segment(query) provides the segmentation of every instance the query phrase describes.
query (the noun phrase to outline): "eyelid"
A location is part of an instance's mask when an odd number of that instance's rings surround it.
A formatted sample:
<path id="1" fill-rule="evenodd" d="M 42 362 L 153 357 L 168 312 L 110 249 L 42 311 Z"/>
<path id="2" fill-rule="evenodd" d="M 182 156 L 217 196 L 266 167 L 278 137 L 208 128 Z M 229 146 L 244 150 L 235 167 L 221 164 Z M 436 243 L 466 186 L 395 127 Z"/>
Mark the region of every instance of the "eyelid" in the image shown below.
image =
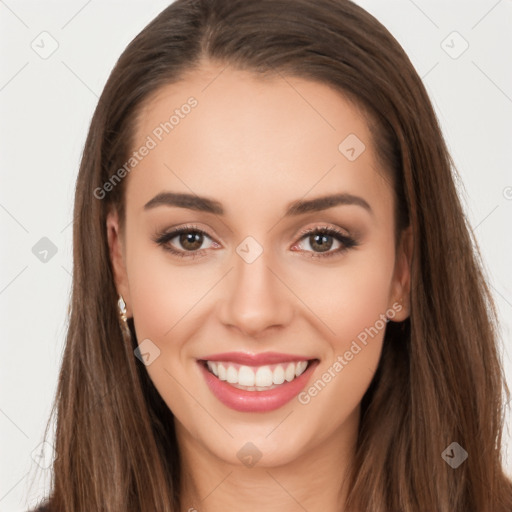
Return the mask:
<path id="1" fill-rule="evenodd" d="M 337 227 L 324 224 L 318 224 L 313 227 L 305 228 L 300 231 L 298 235 L 298 241 L 291 247 L 294 247 L 300 243 L 303 239 L 314 234 L 324 234 L 333 238 L 341 244 L 341 247 L 333 251 L 318 252 L 312 251 L 300 251 L 307 253 L 307 257 L 324 259 L 326 258 L 340 256 L 348 250 L 352 248 L 356 247 L 360 244 L 355 237 L 351 236 L 348 232 L 344 233 L 342 229 Z"/>
<path id="2" fill-rule="evenodd" d="M 333 251 L 318 252 L 312 251 L 301 251 L 309 254 L 309 257 L 318 258 L 326 258 L 333 256 L 340 255 L 349 249 L 359 245 L 356 239 L 340 228 L 328 225 L 324 224 L 317 224 L 312 227 L 303 228 L 295 237 L 299 237 L 292 247 L 294 247 L 298 244 L 308 235 L 317 234 L 325 234 L 337 240 L 343 246 Z M 207 249 L 201 249 L 194 251 L 186 251 L 172 248 L 166 244 L 170 241 L 183 233 L 192 232 L 198 233 L 204 235 L 212 240 L 214 244 L 219 244 L 208 232 L 196 225 L 187 224 L 158 232 L 152 240 L 163 247 L 163 249 L 168 251 L 177 256 L 192 259 L 203 256 Z"/>
<path id="3" fill-rule="evenodd" d="M 330 224 L 326 223 L 321 223 L 319 224 L 315 224 L 311 227 L 302 228 L 296 236 L 298 237 L 302 237 L 307 234 L 313 233 L 319 231 L 334 231 L 341 235 L 342 235 L 348 238 L 350 235 L 348 231 Z"/>
<path id="4" fill-rule="evenodd" d="M 213 243 L 218 244 L 212 236 L 205 230 L 195 225 L 188 224 L 184 225 L 162 230 L 153 237 L 153 241 L 159 245 L 165 250 L 178 257 L 193 259 L 197 257 L 201 257 L 206 249 L 202 249 L 194 251 L 185 251 L 172 248 L 168 243 L 173 239 L 183 233 L 192 232 L 199 233 L 211 239 Z"/>

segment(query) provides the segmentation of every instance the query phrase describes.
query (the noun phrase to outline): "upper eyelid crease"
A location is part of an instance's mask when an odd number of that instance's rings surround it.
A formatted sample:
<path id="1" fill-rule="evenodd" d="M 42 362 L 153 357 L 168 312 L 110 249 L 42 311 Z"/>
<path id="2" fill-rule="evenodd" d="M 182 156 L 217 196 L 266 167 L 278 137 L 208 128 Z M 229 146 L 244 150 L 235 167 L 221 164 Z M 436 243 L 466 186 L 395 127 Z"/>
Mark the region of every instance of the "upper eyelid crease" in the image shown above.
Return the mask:
<path id="1" fill-rule="evenodd" d="M 225 211 L 221 203 L 215 200 L 205 197 L 201 197 L 194 194 L 166 192 L 161 192 L 154 197 L 144 205 L 144 210 L 149 210 L 158 206 L 172 206 L 220 215 L 224 215 Z M 285 213 L 285 217 L 301 215 L 306 213 L 322 211 L 335 206 L 344 205 L 353 205 L 360 206 L 373 216 L 374 214 L 372 208 L 366 200 L 361 197 L 346 193 L 329 195 L 305 201 L 301 200 L 294 201 L 288 205 Z"/>

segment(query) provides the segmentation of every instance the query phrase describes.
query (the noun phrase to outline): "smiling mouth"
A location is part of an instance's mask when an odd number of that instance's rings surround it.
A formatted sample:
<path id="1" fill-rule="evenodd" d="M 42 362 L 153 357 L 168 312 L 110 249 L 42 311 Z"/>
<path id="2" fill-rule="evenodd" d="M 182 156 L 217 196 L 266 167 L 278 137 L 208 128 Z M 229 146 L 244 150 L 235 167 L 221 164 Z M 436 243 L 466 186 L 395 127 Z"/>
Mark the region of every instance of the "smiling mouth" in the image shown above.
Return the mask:
<path id="1" fill-rule="evenodd" d="M 305 361 L 291 361 L 283 363 L 268 365 L 254 366 L 242 365 L 227 361 L 210 361 L 204 360 L 200 361 L 209 373 L 213 375 L 218 379 L 225 382 L 238 389 L 248 391 L 267 391 L 281 386 L 293 381 L 305 372 L 313 362 L 318 361 L 317 358 Z"/>

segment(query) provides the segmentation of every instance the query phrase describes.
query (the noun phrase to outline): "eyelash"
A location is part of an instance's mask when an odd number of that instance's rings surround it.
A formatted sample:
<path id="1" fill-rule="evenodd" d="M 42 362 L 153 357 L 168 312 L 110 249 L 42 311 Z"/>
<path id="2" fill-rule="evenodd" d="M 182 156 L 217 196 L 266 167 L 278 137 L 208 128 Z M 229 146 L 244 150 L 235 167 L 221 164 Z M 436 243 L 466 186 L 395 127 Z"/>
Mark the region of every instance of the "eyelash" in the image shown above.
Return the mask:
<path id="1" fill-rule="evenodd" d="M 310 251 L 304 251 L 313 253 L 308 257 L 317 258 L 326 258 L 338 255 L 358 245 L 357 241 L 334 228 L 325 226 L 305 230 L 300 233 L 299 241 L 308 236 L 320 234 L 331 236 L 341 243 L 343 246 L 334 251 L 329 251 L 325 253 L 317 253 Z M 206 232 L 193 225 L 187 225 L 172 231 L 159 233 L 154 237 L 154 242 L 161 246 L 165 250 L 180 258 L 187 258 L 194 259 L 201 256 L 206 249 L 194 251 L 180 251 L 171 247 L 168 242 L 174 238 L 184 233 L 195 233 L 204 235 L 211 238 Z"/>

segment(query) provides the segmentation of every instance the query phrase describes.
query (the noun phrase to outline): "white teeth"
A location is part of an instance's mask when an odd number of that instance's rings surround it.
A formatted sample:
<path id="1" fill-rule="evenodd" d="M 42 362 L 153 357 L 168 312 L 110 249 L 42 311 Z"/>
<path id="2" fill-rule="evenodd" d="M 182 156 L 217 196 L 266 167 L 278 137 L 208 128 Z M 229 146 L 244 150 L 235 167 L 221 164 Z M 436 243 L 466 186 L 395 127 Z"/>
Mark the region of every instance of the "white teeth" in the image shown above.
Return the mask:
<path id="1" fill-rule="evenodd" d="M 276 384 L 281 384 L 284 382 L 285 378 L 285 372 L 282 366 L 278 365 L 275 369 L 273 375 L 273 383 Z"/>
<path id="2" fill-rule="evenodd" d="M 255 381 L 255 385 L 259 387 L 271 386 L 273 382 L 273 373 L 269 366 L 263 366 L 258 368 L 256 372 Z"/>
<path id="3" fill-rule="evenodd" d="M 293 363 L 289 363 L 286 369 L 285 374 L 285 378 L 288 382 L 292 381 L 295 377 L 295 366 Z"/>
<path id="4" fill-rule="evenodd" d="M 306 361 L 301 361 L 297 363 L 297 364 L 295 373 L 296 377 L 300 376 L 305 370 L 307 366 L 308 362 Z"/>
<path id="5" fill-rule="evenodd" d="M 241 366 L 239 370 L 238 379 L 238 384 L 245 386 L 254 386 L 255 384 L 255 376 L 254 372 L 250 367 L 246 366 Z"/>
<path id="6" fill-rule="evenodd" d="M 217 374 L 219 379 L 222 380 L 226 380 L 227 378 L 227 371 L 224 365 L 220 363 L 217 366 L 218 373 Z"/>
<path id="7" fill-rule="evenodd" d="M 233 366 L 229 366 L 227 370 L 226 379 L 228 383 L 238 383 L 238 372 Z"/>
<path id="8" fill-rule="evenodd" d="M 271 365 L 267 365 L 259 367 L 252 367 L 244 365 L 237 365 L 227 362 L 221 362 L 207 361 L 207 366 L 209 370 L 221 380 L 226 381 L 231 384 L 246 387 L 252 390 L 260 390 L 260 388 L 272 388 L 276 385 L 283 384 L 285 381 L 290 382 L 301 375 L 306 369 L 308 365 L 308 361 L 291 362 L 283 364 Z"/>

